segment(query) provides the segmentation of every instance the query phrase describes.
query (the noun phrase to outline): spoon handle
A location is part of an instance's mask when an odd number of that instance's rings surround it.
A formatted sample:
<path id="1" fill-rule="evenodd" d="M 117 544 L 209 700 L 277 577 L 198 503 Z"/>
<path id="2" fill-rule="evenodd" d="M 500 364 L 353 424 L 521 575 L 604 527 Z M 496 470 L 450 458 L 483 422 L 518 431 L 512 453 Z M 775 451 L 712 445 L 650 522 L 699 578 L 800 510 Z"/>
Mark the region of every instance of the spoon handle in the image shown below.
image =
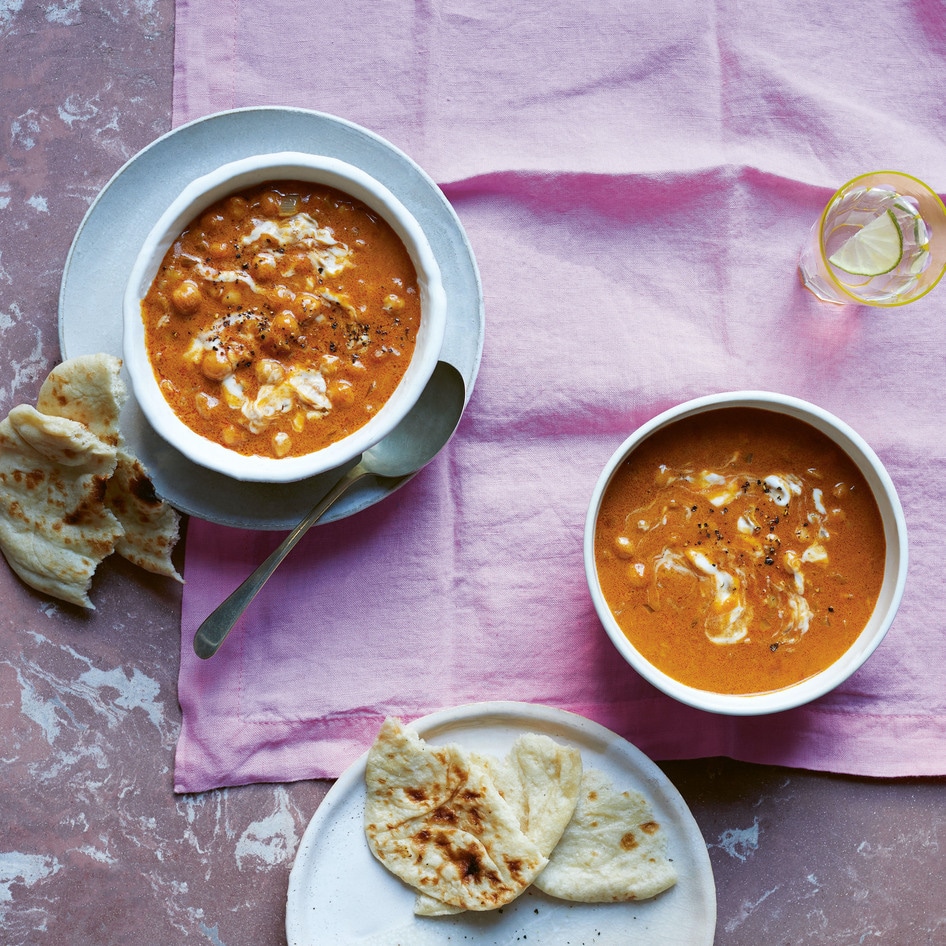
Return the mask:
<path id="1" fill-rule="evenodd" d="M 370 472 L 360 463 L 347 472 L 286 537 L 274 551 L 202 622 L 195 635 L 193 646 L 198 657 L 206 659 L 214 655 L 242 613 L 249 605 L 284 558 L 303 536 L 353 484 Z"/>

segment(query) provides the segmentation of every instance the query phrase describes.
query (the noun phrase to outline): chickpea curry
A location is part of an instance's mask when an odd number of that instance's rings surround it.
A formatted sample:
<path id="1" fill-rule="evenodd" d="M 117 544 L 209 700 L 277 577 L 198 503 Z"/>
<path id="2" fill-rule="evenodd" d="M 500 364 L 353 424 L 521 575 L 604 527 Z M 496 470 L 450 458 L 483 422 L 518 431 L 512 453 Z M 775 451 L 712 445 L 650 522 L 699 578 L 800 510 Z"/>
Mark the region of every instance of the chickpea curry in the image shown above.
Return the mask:
<path id="1" fill-rule="evenodd" d="M 759 408 L 725 408 L 684 418 L 658 430 L 639 445 L 616 472 L 604 495 L 595 532 L 595 564 L 604 597 L 626 636 L 647 660 L 676 680 L 706 691 L 739 694 L 767 692 L 795 684 L 827 668 L 849 648 L 870 618 L 882 584 L 886 546 L 882 521 L 874 496 L 858 467 L 830 438 L 801 420 Z"/>
<path id="2" fill-rule="evenodd" d="M 170 247 L 142 304 L 149 357 L 164 397 L 180 419 L 199 434 L 240 453 L 281 458 L 309 454 L 347 436 L 368 422 L 392 395 L 411 361 L 420 322 L 421 305 L 415 270 L 407 250 L 389 224 L 360 201 L 334 188 L 297 181 L 272 181 L 222 198 L 193 221 Z"/>

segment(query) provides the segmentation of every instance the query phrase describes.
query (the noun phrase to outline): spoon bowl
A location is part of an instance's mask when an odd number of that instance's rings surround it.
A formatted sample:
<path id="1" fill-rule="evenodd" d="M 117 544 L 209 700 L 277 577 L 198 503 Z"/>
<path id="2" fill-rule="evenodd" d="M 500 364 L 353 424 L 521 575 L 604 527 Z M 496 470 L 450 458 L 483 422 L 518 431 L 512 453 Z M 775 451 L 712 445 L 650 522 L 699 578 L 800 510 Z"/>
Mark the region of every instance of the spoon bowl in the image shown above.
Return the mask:
<path id="1" fill-rule="evenodd" d="M 465 405 L 465 384 L 458 370 L 448 363 L 440 360 L 415 405 L 393 431 L 360 456 L 359 461 L 345 473 L 299 524 L 255 571 L 203 621 L 195 635 L 194 650 L 198 657 L 206 660 L 216 652 L 238 619 L 283 559 L 299 540 L 351 486 L 368 475 L 391 482 L 392 489 L 400 481 L 413 475 L 434 458 L 455 432 Z"/>
<path id="2" fill-rule="evenodd" d="M 461 375 L 452 365 L 442 361 L 437 364 L 433 375 L 413 408 L 393 431 L 363 454 L 360 463 L 371 475 L 387 478 L 398 478 L 413 474 L 431 461 L 453 434 L 464 408 L 465 386 Z"/>

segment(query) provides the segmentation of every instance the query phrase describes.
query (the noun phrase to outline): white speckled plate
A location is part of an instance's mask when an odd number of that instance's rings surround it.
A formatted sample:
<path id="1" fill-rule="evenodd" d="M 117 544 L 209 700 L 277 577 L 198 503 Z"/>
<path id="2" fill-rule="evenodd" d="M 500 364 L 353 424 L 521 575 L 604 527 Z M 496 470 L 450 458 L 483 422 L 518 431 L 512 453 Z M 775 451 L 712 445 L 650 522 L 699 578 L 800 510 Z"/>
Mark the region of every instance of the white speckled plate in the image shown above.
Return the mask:
<path id="1" fill-rule="evenodd" d="M 640 790 L 651 802 L 656 818 L 668 832 L 668 852 L 680 875 L 676 885 L 653 900 L 618 904 L 579 904 L 556 900 L 532 889 L 500 911 L 433 918 L 414 917 L 412 890 L 384 868 L 370 853 L 363 830 L 366 754 L 339 778 L 319 807 L 302 838 L 290 877 L 287 906 L 288 946 L 315 946 L 329 942 L 373 946 L 438 946 L 443 943 L 508 944 L 581 944 L 615 946 L 641 942 L 651 946 L 711 946 L 715 937 L 716 899 L 714 880 L 705 842 L 684 800 L 659 768 L 635 747 L 607 729 L 580 716 L 552 708 L 523 703 L 493 702 L 468 705 L 432 714 L 412 724 L 425 739 L 435 744 L 453 742 L 486 753 L 503 756 L 520 733 L 537 732 L 580 749 L 585 768 L 597 768 L 610 776 L 616 788 Z"/>
<path id="2" fill-rule="evenodd" d="M 348 121 L 322 113 L 293 108 L 259 107 L 217 113 L 178 127 L 149 145 L 125 164 L 101 191 L 79 228 L 66 261 L 59 299 L 59 343 L 63 359 L 102 351 L 121 356 L 122 328 L 122 295 L 139 245 L 165 208 L 190 181 L 221 164 L 255 153 L 294 150 L 334 156 L 363 168 L 391 189 L 423 226 L 441 269 L 448 299 L 447 330 L 441 357 L 461 371 L 469 400 L 479 367 L 484 336 L 484 310 L 478 269 L 461 222 L 439 188 L 416 163 L 381 137 Z M 121 427 L 130 446 L 147 467 L 160 494 L 183 512 L 220 524 L 253 529 L 290 530 L 340 476 L 342 469 L 296 483 L 279 485 L 241 483 L 196 465 L 156 436 L 131 395 L 121 417 Z M 330 523 L 384 499 L 392 490 L 368 478 L 346 495 L 322 520 Z"/>

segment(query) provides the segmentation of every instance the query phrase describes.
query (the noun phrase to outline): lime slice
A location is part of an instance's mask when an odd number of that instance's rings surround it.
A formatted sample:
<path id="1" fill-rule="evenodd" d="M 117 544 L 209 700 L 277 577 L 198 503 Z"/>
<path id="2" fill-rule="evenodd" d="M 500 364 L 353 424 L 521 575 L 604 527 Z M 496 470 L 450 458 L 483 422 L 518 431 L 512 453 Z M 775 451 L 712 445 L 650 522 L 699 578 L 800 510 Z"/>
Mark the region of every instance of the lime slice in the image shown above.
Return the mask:
<path id="1" fill-rule="evenodd" d="M 903 254 L 903 239 L 900 227 L 892 211 L 887 210 L 858 231 L 840 247 L 838 251 L 829 258 L 829 262 L 838 268 L 850 274 L 868 276 L 876 276 L 892 271 L 899 263 Z"/>

